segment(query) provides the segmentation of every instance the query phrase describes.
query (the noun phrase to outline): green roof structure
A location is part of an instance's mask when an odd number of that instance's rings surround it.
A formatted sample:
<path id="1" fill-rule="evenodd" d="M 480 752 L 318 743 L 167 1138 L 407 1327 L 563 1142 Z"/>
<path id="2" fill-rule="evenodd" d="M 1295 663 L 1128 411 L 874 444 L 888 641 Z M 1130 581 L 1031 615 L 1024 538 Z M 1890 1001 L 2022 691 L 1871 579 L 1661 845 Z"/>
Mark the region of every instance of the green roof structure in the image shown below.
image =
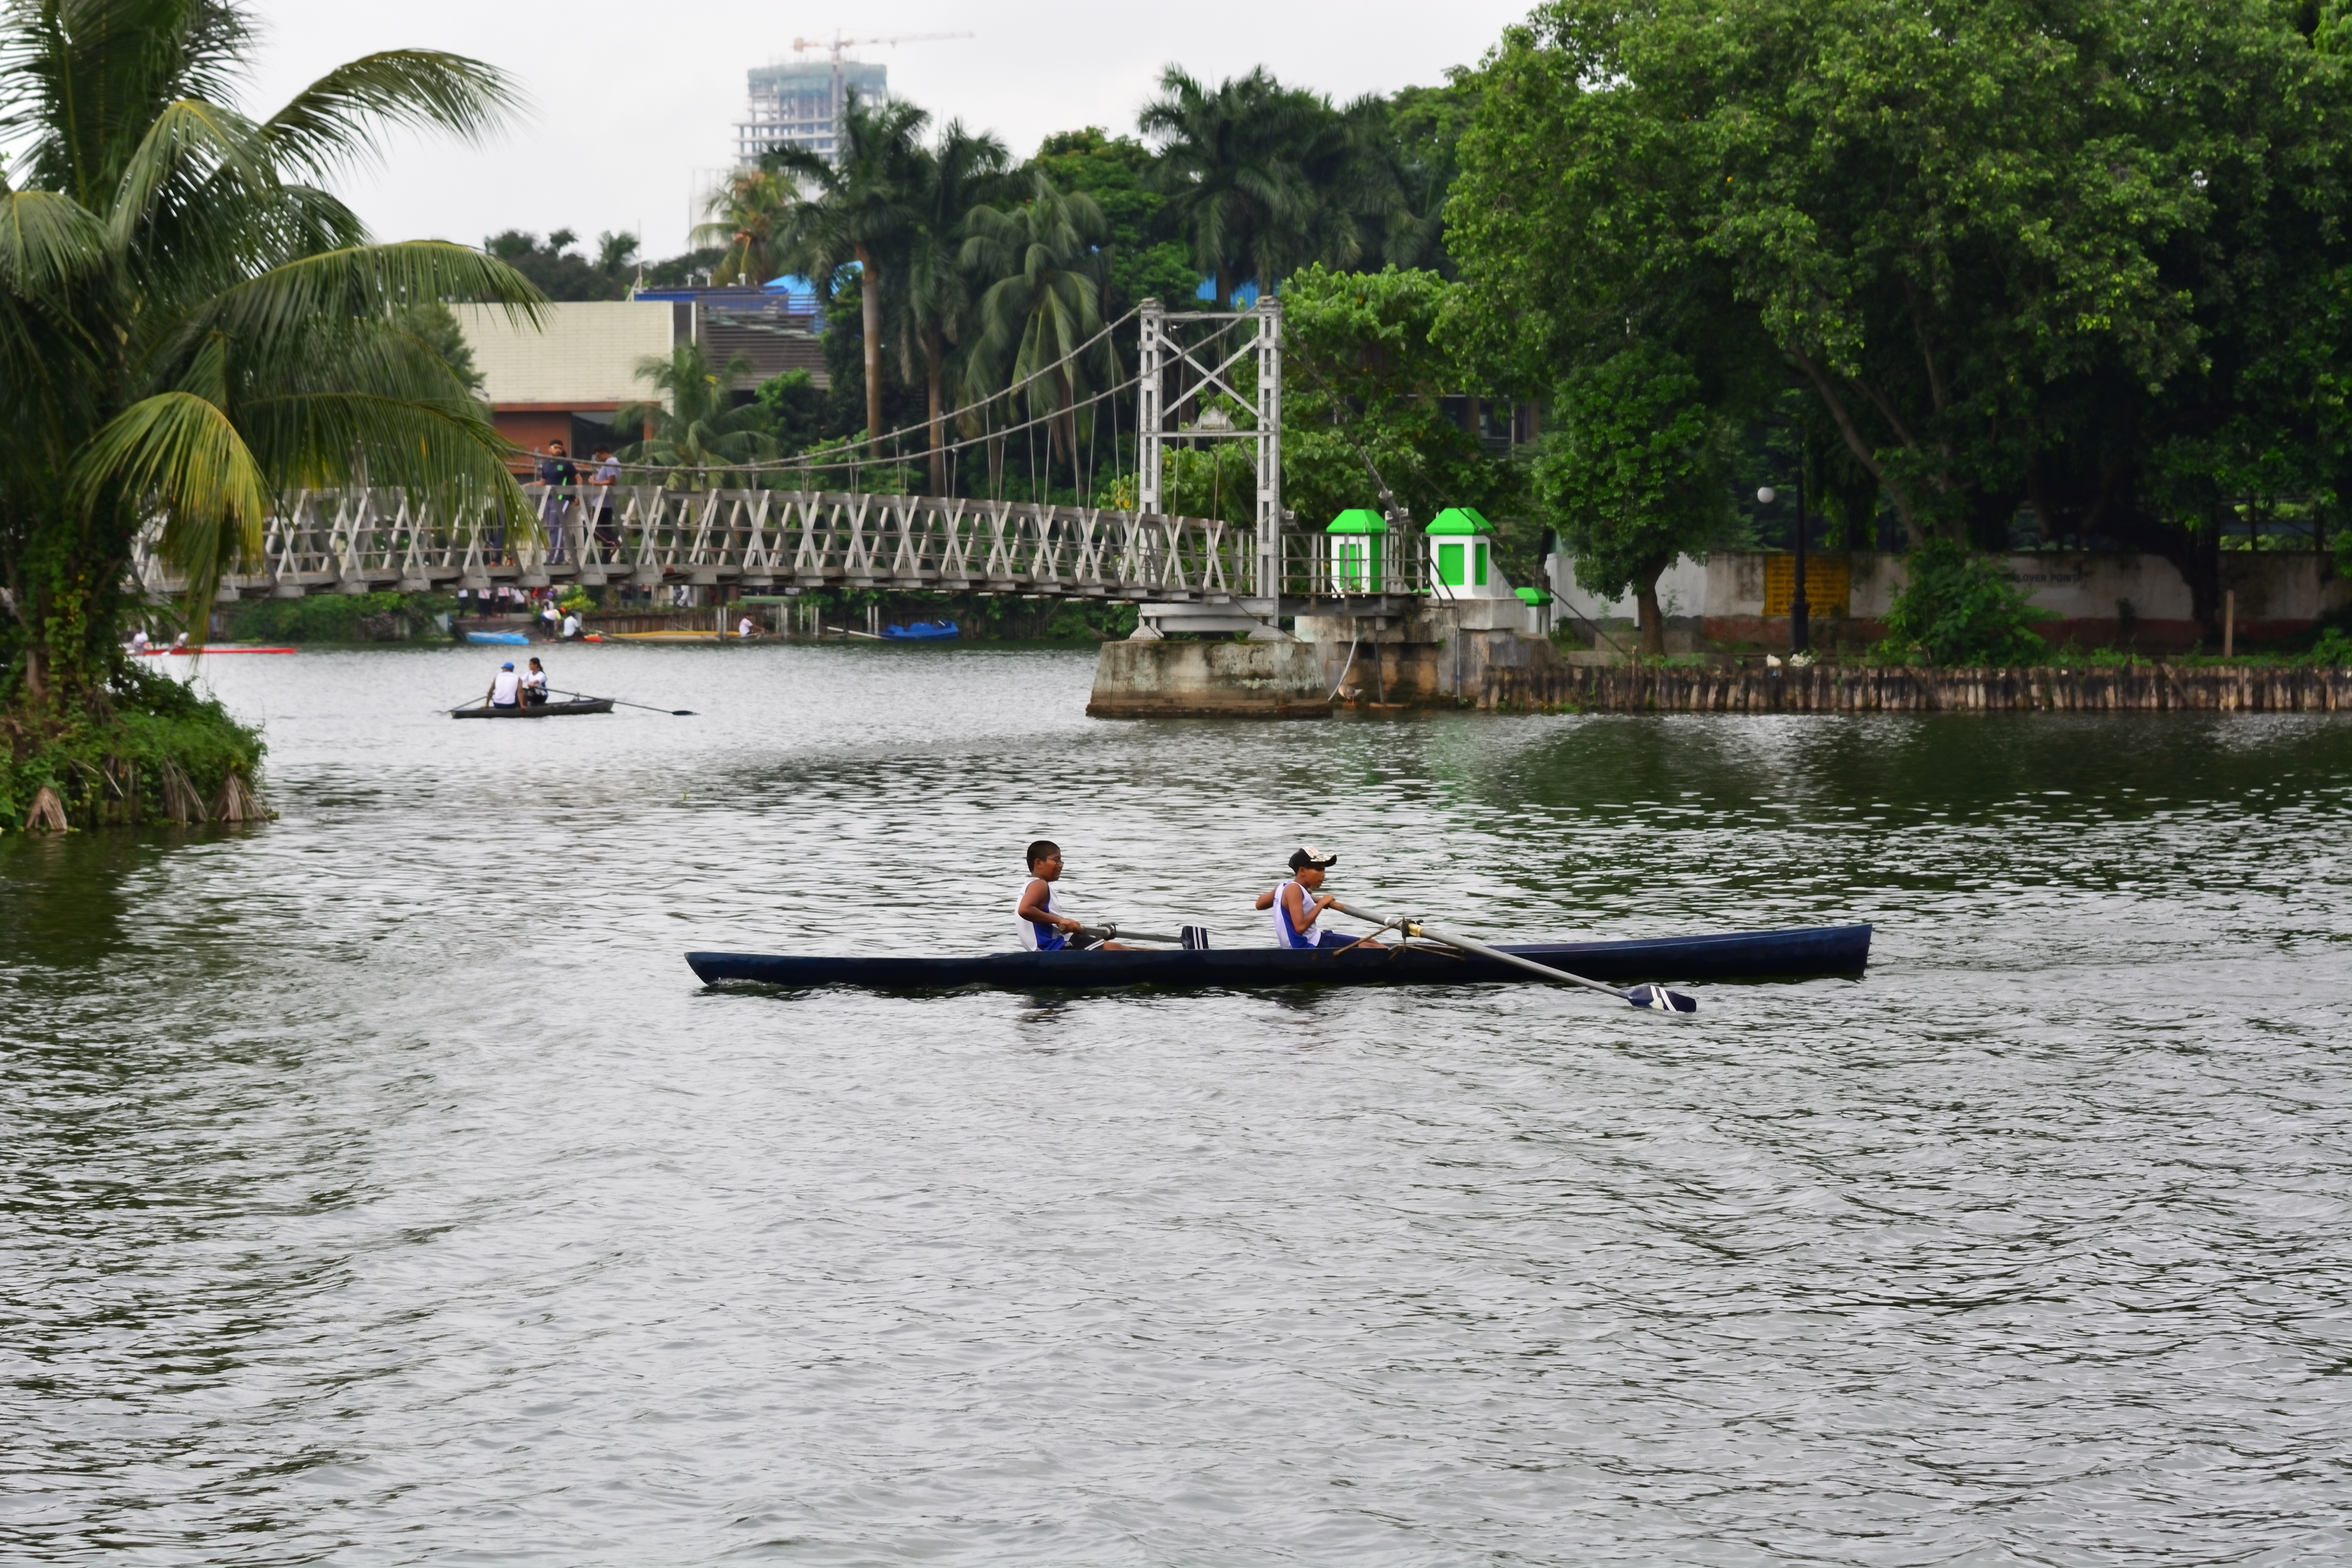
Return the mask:
<path id="1" fill-rule="evenodd" d="M 1389 524 L 1378 512 L 1366 508 L 1353 508 L 1339 513 L 1327 528 L 1327 534 L 1339 535 L 1353 534 L 1383 534 L 1389 531 Z"/>
<path id="2" fill-rule="evenodd" d="M 1523 586 L 1515 590 L 1516 595 L 1529 606 L 1540 607 L 1545 603 L 1548 596 L 1544 591 L 1529 586 Z"/>
<path id="3" fill-rule="evenodd" d="M 1428 526 L 1425 531 L 1428 535 L 1492 535 L 1493 528 L 1475 509 L 1465 507 L 1450 507 L 1442 512 Z"/>

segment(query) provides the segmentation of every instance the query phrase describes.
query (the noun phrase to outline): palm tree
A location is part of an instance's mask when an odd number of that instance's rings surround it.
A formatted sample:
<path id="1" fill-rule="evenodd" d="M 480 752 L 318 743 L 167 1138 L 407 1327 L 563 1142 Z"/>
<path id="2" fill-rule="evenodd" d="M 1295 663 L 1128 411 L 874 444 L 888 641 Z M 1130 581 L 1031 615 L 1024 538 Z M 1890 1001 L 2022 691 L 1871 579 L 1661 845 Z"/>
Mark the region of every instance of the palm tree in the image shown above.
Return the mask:
<path id="1" fill-rule="evenodd" d="M 445 243 L 371 244 L 358 216 L 320 184 L 339 168 L 367 160 L 379 127 L 421 125 L 478 139 L 512 101 L 508 83 L 487 65 L 451 54 L 404 49 L 365 56 L 328 72 L 265 120 L 239 113 L 229 92 L 252 56 L 252 28 L 232 0 L 17 0 L 0 15 L 0 137 L 13 145 L 0 193 L 0 577 L 13 626 L 0 623 L 10 722 L 49 735 L 106 711 L 105 685 L 119 668 L 116 634 L 131 606 L 125 571 L 138 533 L 160 516 L 162 554 L 188 576 L 190 626 L 201 632 L 221 573 L 258 555 L 273 498 L 291 487 L 365 480 L 444 501 L 528 509 L 502 459 L 507 448 L 446 358 L 402 323 L 405 306 L 450 298 L 491 300 L 530 318 L 540 296 L 518 272 L 478 252 Z"/>
<path id="2" fill-rule="evenodd" d="M 913 203 L 917 219 L 903 263 L 902 308 L 910 330 L 900 340 L 919 342 L 925 364 L 930 448 L 930 481 L 933 494 L 946 494 L 946 372 L 950 349 L 961 341 L 968 327 L 973 301 L 961 255 L 970 216 L 1002 183 L 1010 156 L 1003 143 L 992 134 L 974 135 L 952 120 L 919 161 Z"/>
<path id="3" fill-rule="evenodd" d="M 776 275 L 772 255 L 774 235 L 798 195 L 792 180 L 773 169 L 757 167 L 738 172 L 709 201 L 708 210 L 715 220 L 697 226 L 690 238 L 694 245 L 723 245 L 724 253 L 713 270 L 712 282 L 720 285 L 740 282 L 760 285 Z"/>
<path id="4" fill-rule="evenodd" d="M 754 371 L 748 357 L 738 352 L 722 367 L 715 369 L 700 343 L 677 344 L 668 356 L 647 356 L 638 361 L 636 374 L 666 397 L 625 404 L 613 415 L 615 429 L 643 428 L 646 438 L 616 454 L 625 459 L 679 470 L 671 484 L 697 489 L 703 488 L 713 472 L 774 455 L 774 442 L 761 428 L 770 417 L 757 402 L 732 406 L 732 383 Z"/>
<path id="5" fill-rule="evenodd" d="M 1282 88 L 1260 68 L 1211 89 L 1173 65 L 1161 73 L 1162 96 L 1144 107 L 1139 127 L 1161 143 L 1161 155 L 1150 171 L 1151 181 L 1169 199 L 1169 213 L 1192 245 L 1196 265 L 1213 280 L 1217 309 L 1228 309 L 1238 284 L 1252 279 L 1267 290 L 1284 272 L 1309 258 L 1320 199 L 1307 165 L 1330 162 L 1334 115 L 1325 101 L 1312 94 Z"/>
<path id="6" fill-rule="evenodd" d="M 805 149 L 785 146 L 762 153 L 761 167 L 798 179 L 808 194 L 789 209 L 776 234 L 776 254 L 782 264 L 815 280 L 827 280 L 853 261 L 859 268 L 868 444 L 877 455 L 882 425 L 882 344 L 887 277 L 920 223 L 914 198 L 921 184 L 921 132 L 929 121 L 928 112 L 903 101 L 886 99 L 868 105 L 852 98 L 843 111 L 838 162 L 830 162 Z"/>
<path id="7" fill-rule="evenodd" d="M 967 363 L 967 382 L 982 400 L 1027 381 L 1024 402 L 1031 415 L 1061 411 L 1048 430 L 1060 429 L 1077 480 L 1077 446 L 1074 404 L 1088 389 L 1077 350 L 1102 329 L 1099 246 L 1108 238 L 1108 225 L 1095 200 L 1082 193 L 1064 194 L 1040 171 L 1032 171 L 1030 200 L 1008 212 L 982 205 L 971 212 L 962 261 L 976 276 L 992 281 L 977 307 L 981 331 Z"/>

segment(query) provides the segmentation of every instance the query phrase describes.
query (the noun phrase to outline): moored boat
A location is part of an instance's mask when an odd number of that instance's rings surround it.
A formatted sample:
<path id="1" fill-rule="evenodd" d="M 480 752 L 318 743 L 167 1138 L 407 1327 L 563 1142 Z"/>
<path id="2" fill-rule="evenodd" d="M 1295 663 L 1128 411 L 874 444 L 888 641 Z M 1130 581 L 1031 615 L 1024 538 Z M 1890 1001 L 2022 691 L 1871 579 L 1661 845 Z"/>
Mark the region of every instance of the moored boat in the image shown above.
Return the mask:
<path id="1" fill-rule="evenodd" d="M 531 639 L 527 633 L 517 631 L 485 631 L 468 630 L 464 632 L 464 639 L 468 644 L 525 646 L 530 644 Z"/>
<path id="2" fill-rule="evenodd" d="M 451 710 L 451 716 L 457 718 L 540 718 L 613 712 L 616 699 L 582 698 L 519 707 L 494 707 L 483 703 Z"/>
<path id="3" fill-rule="evenodd" d="M 883 640 L 909 641 L 924 641 L 954 639 L 960 637 L 960 627 L 954 621 L 940 621 L 886 625 L 881 634 Z"/>
<path id="4" fill-rule="evenodd" d="M 880 989 L 920 989 L 977 987 L 1002 988 L 1104 988 L 1143 985 L 1244 988 L 1294 985 L 1541 983 L 1518 968 L 1433 944 L 1412 943 L 1381 948 L 1326 949 L 1243 948 L 1012 952 L 958 957 L 875 956 L 840 956 L 690 952 L 686 960 L 703 982 L 746 981 L 799 988 L 845 986 Z M 1590 979 L 1607 982 L 1794 979 L 1861 977 L 1866 967 L 1872 926 L 1855 925 L 1623 940 L 1494 945 L 1498 950 Z"/>

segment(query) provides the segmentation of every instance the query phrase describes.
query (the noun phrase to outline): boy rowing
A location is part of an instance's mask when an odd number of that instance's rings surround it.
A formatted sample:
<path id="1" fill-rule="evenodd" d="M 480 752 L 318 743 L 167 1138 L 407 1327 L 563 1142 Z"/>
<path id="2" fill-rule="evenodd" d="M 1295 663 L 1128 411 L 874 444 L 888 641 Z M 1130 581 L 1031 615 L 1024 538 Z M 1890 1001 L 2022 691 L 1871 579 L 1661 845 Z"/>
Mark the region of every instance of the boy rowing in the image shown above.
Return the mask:
<path id="1" fill-rule="evenodd" d="M 1289 858 L 1292 879 L 1258 896 L 1255 905 L 1259 911 L 1272 910 L 1276 946 L 1287 948 L 1317 948 L 1380 947 L 1383 945 L 1369 937 L 1356 939 L 1333 931 L 1316 931 L 1315 925 L 1321 914 L 1335 904 L 1335 897 L 1317 892 L 1324 883 L 1326 872 L 1338 858 L 1311 846 L 1301 846 Z"/>
<path id="2" fill-rule="evenodd" d="M 1063 873 L 1062 852 L 1052 841 L 1038 840 L 1029 845 L 1025 855 L 1030 873 L 1015 909 L 1023 947 L 1032 951 L 1080 950 L 1129 950 L 1121 944 L 1086 937 L 1083 925 L 1056 904 L 1054 886 Z"/>

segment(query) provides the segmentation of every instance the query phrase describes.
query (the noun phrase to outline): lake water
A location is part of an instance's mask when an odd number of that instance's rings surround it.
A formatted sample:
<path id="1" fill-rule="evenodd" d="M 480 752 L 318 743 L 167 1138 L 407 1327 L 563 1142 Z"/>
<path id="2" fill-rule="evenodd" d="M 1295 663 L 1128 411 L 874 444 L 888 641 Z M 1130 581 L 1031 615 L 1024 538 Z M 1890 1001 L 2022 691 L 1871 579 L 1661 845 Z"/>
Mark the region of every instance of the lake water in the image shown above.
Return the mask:
<path id="1" fill-rule="evenodd" d="M 1089 653 L 1013 650 L 618 647 L 562 651 L 556 682 L 700 713 L 457 726 L 437 712 L 486 684 L 497 650 L 410 649 L 210 661 L 201 678 L 269 733 L 269 826 L 0 843 L 0 1561 L 124 1563 L 2293 1563 L 2352 1553 L 2352 721 L 2315 717 L 1432 717 L 1285 725 L 1087 721 Z M 1628 935 L 1869 919 L 1879 930 L 1866 981 L 1704 987 L 1687 1021 L 1536 989 L 903 998 L 704 989 L 681 953 L 1003 948 L 1028 838 L 1061 841 L 1077 908 L 1136 924 L 1205 923 L 1222 946 L 1266 940 L 1251 904 L 1299 838 L 1339 850 L 1333 891 L 1499 936 Z"/>

